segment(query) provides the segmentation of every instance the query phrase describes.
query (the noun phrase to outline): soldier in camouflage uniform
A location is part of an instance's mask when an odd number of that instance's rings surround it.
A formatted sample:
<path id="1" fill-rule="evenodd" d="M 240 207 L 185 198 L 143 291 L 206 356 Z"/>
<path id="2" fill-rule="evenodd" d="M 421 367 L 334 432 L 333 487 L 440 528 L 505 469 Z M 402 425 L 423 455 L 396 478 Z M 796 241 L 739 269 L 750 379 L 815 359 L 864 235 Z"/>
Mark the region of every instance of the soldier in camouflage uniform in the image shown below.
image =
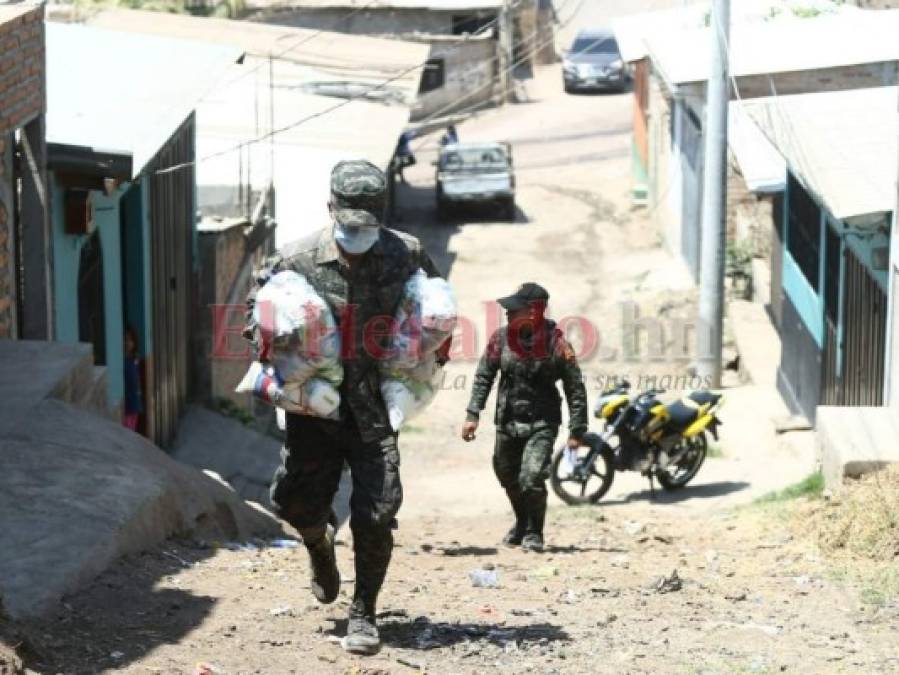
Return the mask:
<path id="1" fill-rule="evenodd" d="M 500 373 L 495 422 L 497 428 L 493 464 L 496 475 L 510 500 L 515 517 L 515 524 L 502 540 L 504 544 L 538 552 L 543 550 L 543 530 L 547 499 L 546 485 L 553 447 L 561 421 L 561 399 L 556 384 L 561 379 L 569 409 L 569 447 L 578 447 L 588 427 L 586 391 L 573 349 L 552 321 L 544 317 L 549 294 L 536 283 L 525 283 L 512 295 L 498 301 L 507 311 L 508 325 L 493 333 L 477 368 L 462 435 L 467 442 L 474 439 L 480 413 L 484 408 L 496 375 Z"/>
<path id="2" fill-rule="evenodd" d="M 402 501 L 397 434 L 392 430 L 380 392 L 378 365 L 370 341 L 374 339 L 380 349 L 387 349 L 385 330 L 364 332 L 374 318 L 394 317 L 406 281 L 420 267 L 433 277 L 438 271 L 416 238 L 380 226 L 385 205 L 386 183 L 383 173 L 368 161 L 339 162 L 332 171 L 330 209 L 333 225 L 287 246 L 257 274 L 256 286 L 248 298 L 249 322 L 245 334 L 251 341 L 257 333 L 251 316 L 256 292 L 274 272 L 291 269 L 304 276 L 331 307 L 341 334 L 344 372 L 338 421 L 292 414 L 286 415 L 286 441 L 282 451 L 282 462 L 273 479 L 270 496 L 277 514 L 298 530 L 310 555 L 313 593 L 321 603 L 332 603 L 338 595 L 340 579 L 335 559 L 332 502 L 346 461 L 350 468 L 353 484 L 350 525 L 354 541 L 356 585 L 344 647 L 349 651 L 365 654 L 377 652 L 381 644 L 375 623 L 376 601 L 390 561 L 393 544 L 391 527 Z"/>

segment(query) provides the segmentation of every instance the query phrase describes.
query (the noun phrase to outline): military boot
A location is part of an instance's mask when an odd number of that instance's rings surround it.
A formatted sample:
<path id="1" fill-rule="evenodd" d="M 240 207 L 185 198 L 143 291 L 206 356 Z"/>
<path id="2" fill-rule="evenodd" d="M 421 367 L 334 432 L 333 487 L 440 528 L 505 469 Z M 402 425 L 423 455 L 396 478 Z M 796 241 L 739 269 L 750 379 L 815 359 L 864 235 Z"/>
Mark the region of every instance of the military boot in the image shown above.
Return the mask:
<path id="1" fill-rule="evenodd" d="M 343 648 L 348 652 L 361 655 L 374 655 L 381 649 L 381 643 L 379 633 L 376 625 L 375 604 L 357 595 L 350 608 L 347 634 L 342 643 Z"/>
<path id="2" fill-rule="evenodd" d="M 521 542 L 522 550 L 533 552 L 542 552 L 544 549 L 543 531 L 547 504 L 547 496 L 545 492 L 528 495 L 528 501 L 529 506 L 528 511 L 527 531 Z"/>
<path id="3" fill-rule="evenodd" d="M 304 542 L 310 557 L 311 577 L 310 587 L 314 596 L 321 603 L 326 604 L 333 603 L 340 591 L 340 575 L 336 564 L 335 543 L 335 530 L 330 524 L 326 526 L 324 534 L 316 540 L 310 541 L 304 536 Z"/>
<path id="4" fill-rule="evenodd" d="M 369 655 L 377 653 L 380 649 L 381 643 L 375 620 L 377 598 L 384 581 L 391 557 L 393 546 L 393 536 L 390 528 L 366 526 L 364 523 L 355 525 L 351 523 L 354 539 L 356 582 L 353 602 L 350 608 L 347 634 L 342 643 L 345 650 L 354 654 Z"/>
<path id="5" fill-rule="evenodd" d="M 528 520 L 527 515 L 527 511 L 521 494 L 518 490 L 507 489 L 506 492 L 512 507 L 515 517 L 515 523 L 503 538 L 502 543 L 507 546 L 513 547 L 521 544 L 522 540 L 526 533 Z"/>

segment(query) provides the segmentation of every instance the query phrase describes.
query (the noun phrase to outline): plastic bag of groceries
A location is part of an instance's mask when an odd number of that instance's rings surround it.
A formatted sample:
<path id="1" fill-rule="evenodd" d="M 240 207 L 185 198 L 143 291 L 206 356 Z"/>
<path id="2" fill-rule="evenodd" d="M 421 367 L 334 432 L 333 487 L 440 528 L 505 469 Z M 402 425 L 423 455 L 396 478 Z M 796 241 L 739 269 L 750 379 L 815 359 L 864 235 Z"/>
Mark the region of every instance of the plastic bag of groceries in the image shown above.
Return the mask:
<path id="1" fill-rule="evenodd" d="M 457 320 L 456 300 L 449 284 L 440 277 L 428 278 L 424 270 L 419 270 L 407 281 L 396 315 L 396 329 L 392 337 L 392 356 L 381 363 L 381 391 L 393 430 L 399 430 L 403 423 L 423 411 L 436 395 L 442 375 L 441 367 L 437 361 L 436 351 L 452 333 Z"/>
<path id="2" fill-rule="evenodd" d="M 337 416 L 340 400 L 340 395 L 335 386 L 329 381 L 316 377 L 311 378 L 302 383 L 285 382 L 278 370 L 273 364 L 254 361 L 243 378 L 236 388 L 239 393 L 251 392 L 254 396 L 287 412 L 330 418 Z"/>
<path id="3" fill-rule="evenodd" d="M 393 357 L 390 361 L 390 367 L 400 367 L 413 368 L 426 356 L 437 350 L 453 332 L 457 319 L 457 308 L 455 296 L 449 283 L 440 277 L 430 277 L 420 269 L 406 282 L 396 315 L 396 331 L 393 337 Z"/>
<path id="4" fill-rule="evenodd" d="M 437 363 L 436 354 L 432 352 L 426 356 L 413 368 L 396 368 L 383 370 L 380 387 L 382 396 L 386 406 L 391 426 L 397 432 L 405 422 L 413 418 L 427 407 L 435 396 L 442 378 L 442 368 Z"/>
<path id="5" fill-rule="evenodd" d="M 340 399 L 337 389 L 343 380 L 343 369 L 340 357 L 340 339 L 335 319 L 328 305 L 302 275 L 290 270 L 274 274 L 257 294 L 253 312 L 262 362 L 253 363 L 235 391 L 248 392 L 289 412 L 327 417 L 336 417 Z"/>

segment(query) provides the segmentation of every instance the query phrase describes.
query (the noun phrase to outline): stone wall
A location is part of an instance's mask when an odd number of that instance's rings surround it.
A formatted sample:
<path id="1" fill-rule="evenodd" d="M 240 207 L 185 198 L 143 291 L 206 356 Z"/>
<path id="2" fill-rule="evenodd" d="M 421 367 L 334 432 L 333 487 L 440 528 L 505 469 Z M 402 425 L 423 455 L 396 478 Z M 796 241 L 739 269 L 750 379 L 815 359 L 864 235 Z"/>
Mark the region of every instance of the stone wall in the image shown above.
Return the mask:
<path id="1" fill-rule="evenodd" d="M 14 132 L 43 113 L 46 105 L 45 88 L 45 63 L 43 6 L 17 6 L 0 7 L 0 117 L 0 338 L 16 337 L 15 302 L 17 282 L 15 276 L 15 217 L 13 202 L 13 187 L 12 162 L 15 139 Z"/>

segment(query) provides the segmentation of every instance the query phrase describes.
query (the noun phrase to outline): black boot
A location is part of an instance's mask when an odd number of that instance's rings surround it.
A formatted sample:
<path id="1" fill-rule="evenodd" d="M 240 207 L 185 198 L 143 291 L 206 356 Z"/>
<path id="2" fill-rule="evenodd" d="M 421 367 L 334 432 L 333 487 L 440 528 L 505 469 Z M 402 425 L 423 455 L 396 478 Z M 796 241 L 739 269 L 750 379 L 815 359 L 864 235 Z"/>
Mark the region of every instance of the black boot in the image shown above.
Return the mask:
<path id="1" fill-rule="evenodd" d="M 539 492 L 535 493 L 530 493 L 527 498 L 528 508 L 528 517 L 526 533 L 521 544 L 523 550 L 534 552 L 542 552 L 544 549 L 544 542 L 543 533 L 547 503 L 547 496 L 546 492 Z"/>
<path id="2" fill-rule="evenodd" d="M 305 545 L 310 556 L 311 578 L 310 587 L 314 596 L 321 603 L 326 604 L 333 603 L 340 591 L 340 575 L 337 566 L 334 544 L 335 538 L 335 530 L 330 524 L 325 525 L 323 535 L 320 529 L 312 530 L 300 530 Z"/>
<path id="3" fill-rule="evenodd" d="M 515 523 L 513 526 L 502 539 L 503 544 L 510 547 L 520 545 L 527 529 L 527 513 L 524 501 L 520 491 L 513 489 L 507 489 L 506 492 L 512 507 L 515 517 Z"/>
<path id="4" fill-rule="evenodd" d="M 364 598 L 358 596 L 350 606 L 347 634 L 342 643 L 344 649 L 348 652 L 363 655 L 372 655 L 377 653 L 381 647 L 380 637 L 376 624 L 375 605 Z"/>
<path id="5" fill-rule="evenodd" d="M 353 527 L 355 557 L 356 585 L 353 602 L 350 609 L 347 633 L 342 645 L 346 651 L 357 654 L 368 655 L 375 654 L 380 650 L 381 644 L 376 624 L 376 604 L 378 595 L 383 583 L 392 554 L 393 542 L 393 535 L 390 528 L 370 527 Z"/>

